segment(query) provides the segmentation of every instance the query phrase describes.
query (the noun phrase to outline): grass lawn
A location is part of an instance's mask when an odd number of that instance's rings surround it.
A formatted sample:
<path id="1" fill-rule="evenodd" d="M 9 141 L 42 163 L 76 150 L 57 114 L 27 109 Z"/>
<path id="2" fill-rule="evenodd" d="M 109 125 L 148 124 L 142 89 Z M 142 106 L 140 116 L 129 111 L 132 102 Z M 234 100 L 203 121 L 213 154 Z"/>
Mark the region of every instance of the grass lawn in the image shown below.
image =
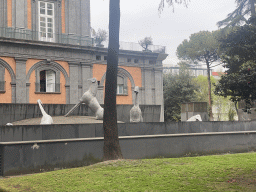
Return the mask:
<path id="1" fill-rule="evenodd" d="M 84 191 L 183 191 L 194 191 L 198 192 L 205 191 L 256 191 L 256 152 L 251 153 L 231 154 L 193 157 L 173 158 L 144 159 L 142 160 L 128 160 L 108 161 L 85 167 L 61 170 L 17 177 L 5 177 L 0 180 L 0 190 L 13 191 L 32 191 L 41 192 L 45 191 L 49 192 L 54 191 L 58 191 L 62 192 L 67 191 L 73 192 Z"/>

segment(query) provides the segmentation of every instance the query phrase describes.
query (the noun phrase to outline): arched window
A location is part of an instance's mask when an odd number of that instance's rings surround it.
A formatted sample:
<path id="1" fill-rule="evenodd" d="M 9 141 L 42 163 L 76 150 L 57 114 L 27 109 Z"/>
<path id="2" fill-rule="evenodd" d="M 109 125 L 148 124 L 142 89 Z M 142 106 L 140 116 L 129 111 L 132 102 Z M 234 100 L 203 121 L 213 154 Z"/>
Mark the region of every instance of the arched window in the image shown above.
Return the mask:
<path id="1" fill-rule="evenodd" d="M 128 85 L 127 83 L 129 78 L 131 85 L 132 90 L 135 86 L 133 78 L 128 71 L 122 68 L 118 68 L 117 79 L 117 95 L 128 95 Z M 100 86 L 104 87 L 105 77 L 106 79 L 106 72 L 102 77 L 100 82 Z"/>
<path id="2" fill-rule="evenodd" d="M 127 78 L 119 76 L 117 76 L 117 95 L 126 95 L 128 94 L 127 85 Z"/>

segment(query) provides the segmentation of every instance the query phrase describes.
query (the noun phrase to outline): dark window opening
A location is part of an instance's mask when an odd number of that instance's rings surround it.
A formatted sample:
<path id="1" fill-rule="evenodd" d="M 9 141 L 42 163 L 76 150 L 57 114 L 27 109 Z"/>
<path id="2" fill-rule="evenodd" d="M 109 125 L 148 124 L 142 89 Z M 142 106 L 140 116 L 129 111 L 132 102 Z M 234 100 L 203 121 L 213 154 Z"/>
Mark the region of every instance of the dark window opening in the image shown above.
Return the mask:
<path id="1" fill-rule="evenodd" d="M 100 55 L 96 55 L 96 60 L 101 60 L 101 56 Z"/>
<path id="2" fill-rule="evenodd" d="M 149 64 L 155 64 L 154 60 L 149 60 Z"/>
<path id="3" fill-rule="evenodd" d="M 0 91 L 5 91 L 5 81 L 0 81 Z"/>
<path id="4" fill-rule="evenodd" d="M 127 62 L 131 62 L 131 59 L 129 58 L 128 57 Z"/>
<path id="5" fill-rule="evenodd" d="M 134 63 L 138 63 L 140 61 L 138 59 L 134 59 Z"/>
<path id="6" fill-rule="evenodd" d="M 46 92 L 46 74 L 45 76 L 46 71 L 44 70 L 42 71 L 40 71 L 40 92 Z"/>
<path id="7" fill-rule="evenodd" d="M 56 72 L 51 70 L 43 70 L 41 71 L 40 72 L 40 82 L 38 83 L 36 83 L 36 90 L 39 90 L 41 92 L 60 92 L 60 83 L 56 84 Z"/>
<path id="8" fill-rule="evenodd" d="M 104 60 L 106 61 L 107 60 L 107 56 L 104 56 Z"/>

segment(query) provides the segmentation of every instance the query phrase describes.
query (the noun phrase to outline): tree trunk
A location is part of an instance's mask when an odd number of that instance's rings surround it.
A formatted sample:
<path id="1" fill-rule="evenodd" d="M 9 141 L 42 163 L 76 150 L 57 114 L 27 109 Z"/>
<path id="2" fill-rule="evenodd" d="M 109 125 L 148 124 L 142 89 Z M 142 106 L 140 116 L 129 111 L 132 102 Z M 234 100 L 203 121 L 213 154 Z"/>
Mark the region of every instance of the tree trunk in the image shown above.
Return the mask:
<path id="1" fill-rule="evenodd" d="M 251 17 L 255 17 L 256 16 L 255 9 L 255 0 L 250 0 L 251 8 Z"/>
<path id="2" fill-rule="evenodd" d="M 116 100 L 117 78 L 118 59 L 119 51 L 119 38 L 120 16 L 120 0 L 110 0 L 109 19 L 109 44 L 108 48 L 107 67 L 105 86 L 104 114 L 103 122 L 104 134 L 104 149 L 103 147 L 104 155 L 104 160 L 109 160 L 118 159 L 122 158 L 121 148 L 120 148 L 118 136 L 117 118 L 116 105 Z"/>
<path id="3" fill-rule="evenodd" d="M 208 89 L 209 105 L 209 111 L 210 121 L 213 121 L 212 104 L 211 90 L 211 86 L 210 71 L 210 66 L 209 61 L 206 57 L 207 72 L 208 84 Z"/>

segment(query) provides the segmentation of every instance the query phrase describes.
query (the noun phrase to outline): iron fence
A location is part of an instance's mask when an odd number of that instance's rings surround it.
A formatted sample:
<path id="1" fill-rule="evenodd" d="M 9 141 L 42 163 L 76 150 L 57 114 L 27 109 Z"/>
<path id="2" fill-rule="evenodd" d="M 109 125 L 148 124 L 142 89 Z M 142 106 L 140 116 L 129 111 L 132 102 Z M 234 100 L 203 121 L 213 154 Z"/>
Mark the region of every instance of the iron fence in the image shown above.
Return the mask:
<path id="1" fill-rule="evenodd" d="M 28 29 L 20 28 L 5 27 L 1 27 L 0 30 L 0 35 L 1 37 L 18 39 L 29 40 L 40 41 L 39 31 L 33 31 Z M 66 34 L 62 33 L 60 34 L 54 33 L 53 36 L 53 38 L 49 39 L 49 41 L 50 42 L 65 44 L 79 45 L 84 46 L 93 46 L 94 42 L 94 39 L 90 37 L 86 36 L 81 36 L 73 34 Z M 48 40 L 42 40 L 44 41 L 48 41 Z"/>
<path id="2" fill-rule="evenodd" d="M 55 43 L 66 44 L 85 46 L 95 46 L 94 40 L 95 39 L 88 36 L 81 36 L 74 34 L 59 33 L 61 34 L 54 33 L 52 38 L 47 40 L 40 38 L 39 32 L 37 31 L 33 31 L 29 29 L 20 28 L 6 27 L 0 27 L 0 37 L 19 39 L 27 40 L 40 41 L 46 41 Z M 130 42 L 124 42 L 120 41 L 119 43 L 121 51 L 122 50 L 141 51 L 145 52 L 166 53 L 166 48 L 165 46 L 155 45 L 149 45 L 147 50 L 146 50 L 139 45 L 141 44 Z M 104 47 L 108 48 L 108 42 L 103 42 Z"/>
<path id="3" fill-rule="evenodd" d="M 155 45 L 149 45 L 147 50 L 143 49 L 139 43 L 127 42 L 120 41 L 119 44 L 119 49 L 122 50 L 140 51 L 145 52 L 163 53 L 167 52 L 166 51 L 166 47 L 165 46 Z M 105 42 L 103 43 L 104 47 L 108 47 L 108 42 Z"/>

